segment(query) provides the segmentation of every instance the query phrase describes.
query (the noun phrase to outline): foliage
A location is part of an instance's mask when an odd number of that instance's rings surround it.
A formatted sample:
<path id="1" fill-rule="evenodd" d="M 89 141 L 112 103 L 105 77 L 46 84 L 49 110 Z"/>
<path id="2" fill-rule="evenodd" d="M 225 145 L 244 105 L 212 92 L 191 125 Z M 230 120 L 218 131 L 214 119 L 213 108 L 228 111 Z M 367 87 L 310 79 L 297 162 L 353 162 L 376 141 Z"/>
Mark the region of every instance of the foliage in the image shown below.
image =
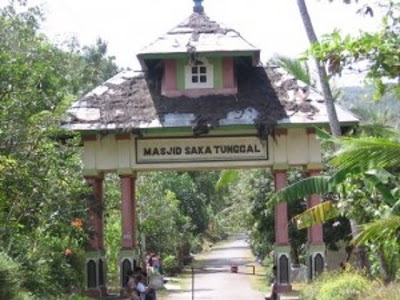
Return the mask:
<path id="1" fill-rule="evenodd" d="M 206 235 L 218 237 L 223 234 L 217 215 L 221 210 L 225 209 L 224 198 L 225 189 L 216 190 L 215 185 L 218 179 L 219 172 L 154 172 L 139 175 L 137 187 L 138 211 L 140 223 L 139 229 L 142 237 L 141 246 L 144 253 L 155 252 L 159 253 L 162 257 L 173 256 L 179 261 L 183 261 L 190 253 L 198 251 L 201 247 L 202 238 Z"/>
<path id="2" fill-rule="evenodd" d="M 335 272 L 325 273 L 320 276 L 310 284 L 301 290 L 301 299 L 312 300 L 346 300 L 361 299 L 360 296 L 363 291 L 366 290 L 369 285 L 369 281 L 360 274 L 348 271 L 340 273 Z"/>
<path id="3" fill-rule="evenodd" d="M 76 69 L 72 61 L 82 66 L 88 65 L 88 58 L 76 52 L 66 52 L 51 43 L 39 30 L 43 15 L 39 8 L 24 7 L 25 2 L 21 0 L 22 7 L 14 1 L 9 5 L 0 9 L 0 98 L 1 102 L 0 119 L 0 223 L 4 225 L 0 233 L 0 249 L 20 264 L 20 271 L 24 278 L 21 287 L 28 290 L 36 297 L 50 297 L 80 286 L 83 281 L 83 249 L 87 235 L 86 206 L 84 201 L 88 191 L 81 177 L 81 163 L 79 153 L 79 138 L 70 133 L 63 132 L 59 127 L 65 111 L 78 92 L 88 90 L 89 84 L 77 77 Z M 102 48 L 98 61 L 116 70 L 112 60 L 104 58 L 105 50 L 98 43 L 97 48 L 89 47 L 95 52 Z M 91 68 L 96 68 L 100 67 L 92 64 Z"/>
<path id="4" fill-rule="evenodd" d="M 398 95 L 400 95 L 400 87 L 398 83 L 400 62 L 399 47 L 400 40 L 399 36 L 400 28 L 400 16 L 399 18 L 400 4 L 398 1 L 382 0 L 377 2 L 379 8 L 385 8 L 385 15 L 383 19 L 381 31 L 373 33 L 362 32 L 359 37 L 343 36 L 338 30 L 327 36 L 319 43 L 315 43 L 309 52 L 314 56 L 326 62 L 331 75 L 340 74 L 344 68 L 355 63 L 362 62 L 367 62 L 367 76 L 374 84 L 376 88 L 375 98 L 378 99 L 389 90 L 393 90 Z M 394 80 L 394 82 L 387 81 L 386 79 Z"/>
<path id="5" fill-rule="evenodd" d="M 306 286 L 301 291 L 301 299 L 310 300 L 336 299 L 340 300 L 347 299 L 361 299 L 365 300 L 388 299 L 397 299 L 400 294 L 400 288 L 399 283 L 392 283 L 388 285 L 384 285 L 378 281 L 372 281 L 364 277 L 358 273 L 351 270 L 348 270 L 342 273 L 332 272 L 323 274 L 314 281 Z"/>
<path id="6" fill-rule="evenodd" d="M 180 268 L 181 267 L 179 262 L 176 257 L 172 255 L 167 255 L 163 260 L 163 271 L 168 274 L 175 274 Z"/>
<path id="7" fill-rule="evenodd" d="M 352 242 L 357 245 L 365 244 L 370 252 L 375 254 L 376 259 L 371 260 L 376 263 L 375 271 L 373 266 L 369 271 L 376 275 L 378 268 L 382 279 L 386 283 L 394 279 L 399 265 L 399 259 L 397 255 L 392 255 L 394 250 L 397 254 L 398 248 L 397 234 L 399 229 L 398 214 L 399 195 L 398 190 L 398 173 L 397 169 L 399 153 L 398 134 L 386 130 L 386 134 L 381 137 L 362 136 L 349 138 L 329 139 L 341 145 L 331 162 L 338 170 L 331 176 L 318 178 L 303 181 L 288 187 L 275 195 L 271 201 L 282 199 L 294 201 L 302 197 L 316 193 L 321 193 L 335 201 L 337 207 L 343 215 L 354 219 L 360 224 L 367 223 L 361 227 L 361 231 Z M 323 215 L 320 221 L 324 222 L 329 218 Z M 385 131 L 379 130 L 381 136 Z M 309 215 L 315 211 L 308 211 Z M 310 221 L 309 225 L 314 224 Z"/>
<path id="8" fill-rule="evenodd" d="M 20 272 L 20 268 L 16 262 L 15 262 L 3 252 L 0 252 L 0 299 L 7 299 L 11 300 L 15 299 L 19 292 L 21 287 L 21 283 L 23 279 Z"/>
<path id="9" fill-rule="evenodd" d="M 364 291 L 360 297 L 360 299 L 367 300 L 378 300 L 395 299 L 399 298 L 400 294 L 400 283 L 392 283 L 388 285 L 382 285 L 382 284 L 378 282 L 373 282 L 369 287 L 369 288 Z"/>
<path id="10" fill-rule="evenodd" d="M 276 64 L 281 67 L 296 78 L 296 79 L 301 81 L 305 83 L 310 86 L 314 86 L 315 84 L 311 76 L 310 71 L 305 61 L 300 60 L 291 58 L 286 56 L 276 56 L 272 59 L 272 63 Z"/>

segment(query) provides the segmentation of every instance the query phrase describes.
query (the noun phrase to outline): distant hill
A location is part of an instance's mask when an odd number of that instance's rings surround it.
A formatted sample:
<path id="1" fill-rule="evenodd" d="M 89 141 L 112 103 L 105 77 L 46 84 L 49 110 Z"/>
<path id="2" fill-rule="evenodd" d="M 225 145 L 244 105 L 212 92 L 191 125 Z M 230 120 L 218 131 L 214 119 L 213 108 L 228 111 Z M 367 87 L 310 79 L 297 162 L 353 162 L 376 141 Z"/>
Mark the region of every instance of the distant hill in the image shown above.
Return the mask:
<path id="1" fill-rule="evenodd" d="M 342 87 L 342 95 L 338 101 L 338 102 L 342 107 L 346 108 L 354 113 L 363 121 L 375 121 L 382 120 L 387 124 L 400 129 L 400 99 L 392 94 L 385 95 L 380 101 L 376 101 L 372 100 L 373 88 L 371 87 L 351 86 L 346 87 Z"/>

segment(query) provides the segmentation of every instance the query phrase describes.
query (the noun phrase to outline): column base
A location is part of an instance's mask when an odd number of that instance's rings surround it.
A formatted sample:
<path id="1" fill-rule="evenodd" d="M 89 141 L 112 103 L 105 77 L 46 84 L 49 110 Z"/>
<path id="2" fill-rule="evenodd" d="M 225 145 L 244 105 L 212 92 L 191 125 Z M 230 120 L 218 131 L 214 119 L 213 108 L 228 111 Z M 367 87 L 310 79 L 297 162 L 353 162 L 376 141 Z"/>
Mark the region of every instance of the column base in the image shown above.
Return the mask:
<path id="1" fill-rule="evenodd" d="M 84 295 L 88 297 L 96 298 L 108 296 L 107 288 L 105 287 L 99 287 L 101 288 L 91 289 L 93 288 L 87 289 L 85 290 Z"/>
<path id="2" fill-rule="evenodd" d="M 99 297 L 106 296 L 107 294 L 106 279 L 107 269 L 104 250 L 95 250 L 93 251 L 89 251 L 85 253 L 86 260 L 85 261 L 85 294 L 91 297 Z"/>
<path id="3" fill-rule="evenodd" d="M 326 259 L 325 254 L 326 249 L 325 244 L 308 244 L 307 257 L 308 280 L 313 280 L 325 270 L 325 263 Z"/>
<path id="4" fill-rule="evenodd" d="M 126 286 L 127 281 L 128 279 L 127 272 L 130 271 L 134 271 L 136 267 L 141 267 L 140 264 L 138 251 L 135 249 L 122 249 L 124 250 L 120 250 L 119 259 L 120 281 L 120 287 L 122 291 Z"/>
<path id="5" fill-rule="evenodd" d="M 292 291 L 292 286 L 290 285 L 276 285 L 276 291 L 278 294 L 283 293 L 287 293 Z"/>
<path id="6" fill-rule="evenodd" d="M 291 247 L 287 244 L 283 245 L 275 244 L 274 247 L 274 265 L 276 268 L 275 281 L 276 285 L 276 289 L 278 293 L 286 292 L 290 292 L 292 290 L 290 274 L 291 270 L 291 262 L 290 257 Z"/>

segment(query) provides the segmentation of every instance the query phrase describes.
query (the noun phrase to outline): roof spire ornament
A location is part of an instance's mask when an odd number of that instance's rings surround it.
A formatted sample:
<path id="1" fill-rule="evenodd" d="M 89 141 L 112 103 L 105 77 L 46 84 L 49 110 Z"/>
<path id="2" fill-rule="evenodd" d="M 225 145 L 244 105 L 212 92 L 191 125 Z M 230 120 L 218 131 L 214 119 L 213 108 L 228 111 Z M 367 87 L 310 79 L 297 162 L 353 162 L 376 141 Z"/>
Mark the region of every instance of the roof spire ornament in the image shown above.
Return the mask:
<path id="1" fill-rule="evenodd" d="M 194 8 L 193 6 L 193 11 L 196 13 L 204 13 L 204 7 L 202 5 L 203 0 L 194 0 L 195 4 Z"/>

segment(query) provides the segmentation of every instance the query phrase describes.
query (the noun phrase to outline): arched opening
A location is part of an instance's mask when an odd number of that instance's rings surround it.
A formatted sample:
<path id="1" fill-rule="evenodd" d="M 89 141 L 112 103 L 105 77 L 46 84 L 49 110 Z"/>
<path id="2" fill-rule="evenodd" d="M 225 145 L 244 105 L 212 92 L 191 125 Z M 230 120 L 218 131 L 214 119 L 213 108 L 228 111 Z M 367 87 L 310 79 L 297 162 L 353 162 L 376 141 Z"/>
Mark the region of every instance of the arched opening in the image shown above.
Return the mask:
<path id="1" fill-rule="evenodd" d="M 89 260 L 87 263 L 87 286 L 89 289 L 92 288 L 96 288 L 97 286 L 97 266 L 95 261 L 93 260 Z"/>

